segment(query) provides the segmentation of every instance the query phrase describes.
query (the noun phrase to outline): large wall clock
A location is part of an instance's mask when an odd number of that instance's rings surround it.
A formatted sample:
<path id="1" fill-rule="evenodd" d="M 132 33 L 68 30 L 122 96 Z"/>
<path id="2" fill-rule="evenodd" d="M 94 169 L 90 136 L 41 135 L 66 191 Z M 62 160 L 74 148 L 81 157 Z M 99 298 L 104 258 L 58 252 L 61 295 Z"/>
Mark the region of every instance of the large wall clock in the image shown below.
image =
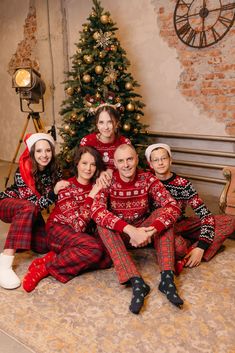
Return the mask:
<path id="1" fill-rule="evenodd" d="M 174 16 L 174 24 L 177 35 L 182 42 L 191 47 L 198 48 L 204 48 L 215 44 L 225 36 L 233 25 L 235 18 L 235 1 L 223 0 L 178 0 L 175 7 Z"/>

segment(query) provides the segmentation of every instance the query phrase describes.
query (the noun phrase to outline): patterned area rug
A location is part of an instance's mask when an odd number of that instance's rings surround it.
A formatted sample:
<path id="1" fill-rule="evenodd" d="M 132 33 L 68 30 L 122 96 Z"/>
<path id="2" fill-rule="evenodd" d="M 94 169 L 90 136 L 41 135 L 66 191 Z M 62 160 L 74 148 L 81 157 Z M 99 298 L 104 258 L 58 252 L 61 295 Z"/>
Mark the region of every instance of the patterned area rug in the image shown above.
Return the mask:
<path id="1" fill-rule="evenodd" d="M 146 301 L 146 305 L 140 315 L 132 315 L 128 309 L 131 298 L 131 289 L 124 286 L 119 285 L 113 268 L 101 271 L 90 272 L 76 278 L 66 284 L 62 284 L 50 277 L 43 279 L 33 293 L 25 293 L 22 288 L 10 291 L 0 288 L 0 328 L 33 350 L 37 353 L 156 353 L 235 353 L 235 267 L 234 263 L 235 253 L 235 240 L 227 240 L 225 250 L 208 263 L 202 263 L 197 269 L 185 269 L 177 280 L 178 291 L 185 301 L 184 307 L 180 310 L 169 303 L 164 295 L 158 291 L 157 286 L 160 276 L 153 249 L 134 250 L 132 254 L 144 278 L 151 285 L 151 291 Z M 31 252 L 18 253 L 15 261 L 17 274 L 22 278 L 30 262 L 36 255 Z"/>

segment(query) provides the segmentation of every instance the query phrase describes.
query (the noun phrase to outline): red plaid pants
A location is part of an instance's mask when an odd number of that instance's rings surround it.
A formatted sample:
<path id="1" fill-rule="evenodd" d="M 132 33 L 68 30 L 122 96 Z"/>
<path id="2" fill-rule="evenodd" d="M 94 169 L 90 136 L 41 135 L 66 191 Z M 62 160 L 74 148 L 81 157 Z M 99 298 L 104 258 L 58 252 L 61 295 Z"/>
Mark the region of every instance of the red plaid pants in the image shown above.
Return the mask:
<path id="1" fill-rule="evenodd" d="M 7 236 L 5 244 L 3 249 L 22 249 L 27 250 L 32 249 L 37 252 L 44 253 L 48 251 L 46 240 L 45 223 L 41 214 L 33 203 L 27 200 L 9 198 L 5 198 L 0 201 L 0 218 L 3 222 L 7 223 L 11 223 Z"/>
<path id="2" fill-rule="evenodd" d="M 54 260 L 46 265 L 48 270 L 51 275 L 61 282 L 65 283 L 82 272 L 93 269 L 104 269 L 111 266 L 112 262 L 104 246 L 98 236 L 75 232 L 70 226 L 52 222 L 47 222 L 46 227 L 48 238 L 48 246 L 50 250 L 55 252 L 57 255 Z"/>
<path id="3" fill-rule="evenodd" d="M 200 219 L 196 217 L 190 217 L 186 219 L 179 222 L 175 224 L 174 230 L 176 235 L 175 238 L 175 253 L 176 259 L 184 257 L 187 253 L 189 247 L 190 247 L 192 243 L 195 248 L 200 235 L 200 231 L 201 223 Z M 235 217 L 227 215 L 215 215 L 215 236 L 213 242 L 209 247 L 204 253 L 203 258 L 205 261 L 209 261 L 218 251 L 221 246 L 228 236 L 230 236 L 235 230 Z"/>
<path id="4" fill-rule="evenodd" d="M 132 277 L 136 276 L 140 276 L 139 272 L 130 255 L 127 249 L 130 248 L 134 249 L 130 244 L 130 239 L 128 235 L 124 233 L 121 234 L 117 232 L 98 226 L 98 230 L 99 234 L 111 257 L 120 283 L 124 284 Z M 160 271 L 167 270 L 174 270 L 174 233 L 172 228 L 159 235 L 155 236 L 154 241 L 154 246 L 156 250 Z M 150 226 L 160 213 L 162 209 L 158 209 L 152 212 L 152 214 L 138 227 L 145 227 Z"/>

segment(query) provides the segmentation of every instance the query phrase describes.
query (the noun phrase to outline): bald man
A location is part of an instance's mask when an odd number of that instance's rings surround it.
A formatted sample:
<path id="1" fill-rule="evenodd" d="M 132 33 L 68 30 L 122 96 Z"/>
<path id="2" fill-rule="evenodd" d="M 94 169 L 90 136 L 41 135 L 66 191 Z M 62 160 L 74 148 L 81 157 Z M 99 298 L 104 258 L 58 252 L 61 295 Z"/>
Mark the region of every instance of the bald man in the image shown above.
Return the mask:
<path id="1" fill-rule="evenodd" d="M 144 298 L 150 292 L 150 287 L 146 284 L 129 254 L 127 249 L 133 247 L 137 248 L 145 246 L 152 241 L 156 250 L 159 265 L 161 273 L 161 280 L 159 286 L 159 290 L 165 294 L 170 302 L 179 307 L 183 305 L 183 301 L 177 293 L 174 281 L 174 238 L 172 226 L 176 221 L 180 214 L 180 210 L 175 200 L 156 177 L 152 173 L 142 171 L 137 169 L 138 161 L 138 156 L 133 146 L 124 144 L 118 147 L 114 154 L 114 163 L 117 170 L 114 172 L 111 184 L 108 189 L 103 189 L 97 196 L 94 201 L 92 209 L 92 217 L 98 226 L 99 234 L 111 257 L 120 283 L 123 284 L 129 284 L 132 286 L 133 294 L 129 310 L 137 315 L 144 303 Z M 153 202 L 158 208 L 151 214 L 150 207 Z"/>

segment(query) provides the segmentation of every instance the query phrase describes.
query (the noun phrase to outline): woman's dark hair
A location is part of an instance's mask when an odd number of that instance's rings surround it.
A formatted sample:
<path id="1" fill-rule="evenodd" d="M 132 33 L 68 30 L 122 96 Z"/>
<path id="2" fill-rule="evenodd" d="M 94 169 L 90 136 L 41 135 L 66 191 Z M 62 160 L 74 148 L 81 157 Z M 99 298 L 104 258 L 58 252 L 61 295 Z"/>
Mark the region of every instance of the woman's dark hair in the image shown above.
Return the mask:
<path id="1" fill-rule="evenodd" d="M 92 178 L 91 177 L 91 182 L 95 181 L 99 176 L 102 171 L 105 170 L 105 166 L 101 155 L 94 147 L 88 146 L 78 146 L 75 148 L 74 157 L 74 173 L 76 176 L 77 177 L 78 175 L 77 166 L 81 158 L 84 153 L 89 153 L 93 156 L 95 160 L 96 170 Z"/>
<path id="2" fill-rule="evenodd" d="M 119 125 L 120 117 L 119 111 L 114 108 L 110 106 L 101 106 L 97 111 L 95 117 L 95 121 L 96 127 L 99 119 L 99 114 L 100 116 L 101 112 L 105 111 L 110 115 L 112 122 L 117 124 L 117 126 Z M 119 129 L 116 130 L 118 131 L 114 134 L 117 135 L 119 134 Z"/>
<path id="3" fill-rule="evenodd" d="M 60 178 L 59 176 L 60 174 L 60 168 L 57 160 L 55 154 L 55 148 L 52 144 L 51 142 L 46 140 L 49 144 L 52 151 L 52 157 L 50 163 L 45 167 L 44 172 L 46 171 L 49 176 L 50 176 L 52 184 L 53 188 L 57 182 Z M 30 152 L 30 156 L 32 163 L 32 174 L 34 178 L 35 182 L 36 189 L 38 190 L 40 194 L 44 194 L 45 188 L 41 181 L 41 177 L 40 175 L 41 173 L 38 167 L 38 163 L 36 162 L 34 154 L 35 154 L 35 148 L 36 142 L 31 148 Z"/>

